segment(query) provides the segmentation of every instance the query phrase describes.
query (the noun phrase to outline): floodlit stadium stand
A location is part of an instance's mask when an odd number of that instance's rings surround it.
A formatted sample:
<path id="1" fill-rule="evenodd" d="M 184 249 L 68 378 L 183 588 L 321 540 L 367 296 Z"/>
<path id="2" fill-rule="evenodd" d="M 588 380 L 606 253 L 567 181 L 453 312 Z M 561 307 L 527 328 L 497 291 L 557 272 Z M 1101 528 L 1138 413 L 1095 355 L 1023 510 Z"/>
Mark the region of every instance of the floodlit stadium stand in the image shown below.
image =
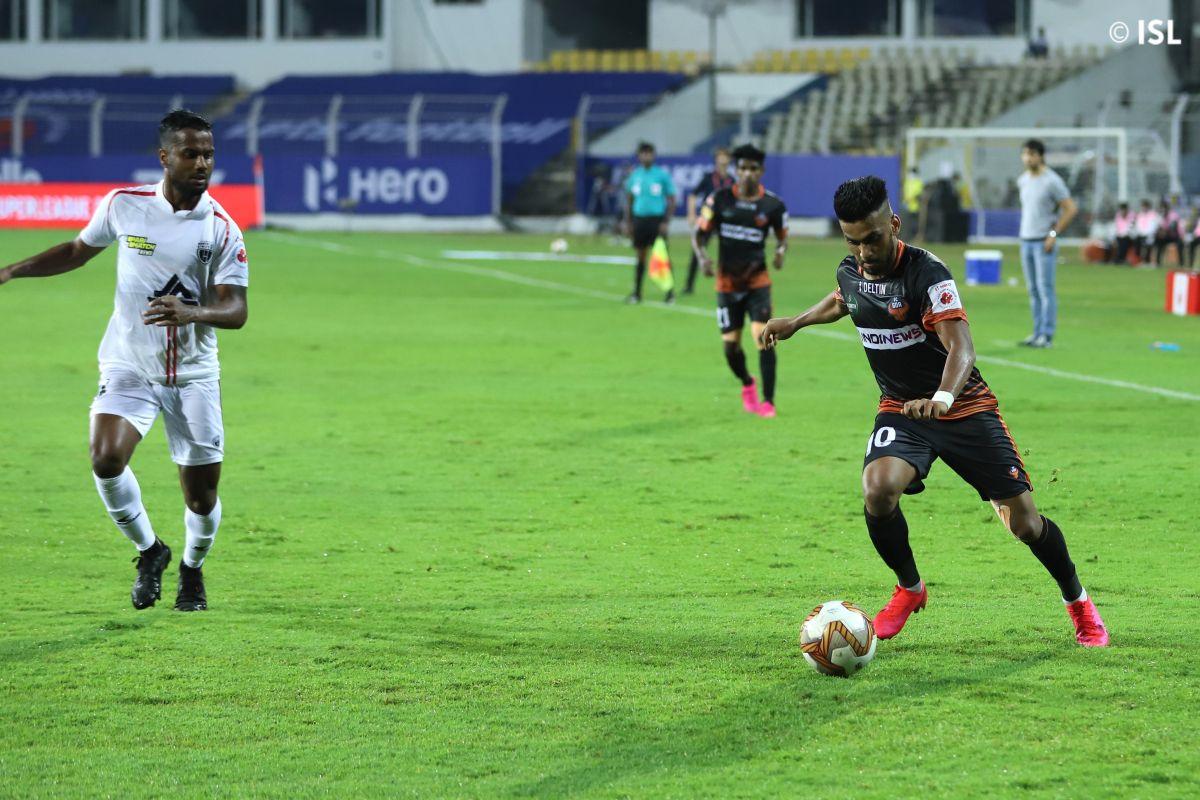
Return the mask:
<path id="1" fill-rule="evenodd" d="M 829 152 L 898 153 L 904 129 L 911 125 L 972 127 L 980 125 L 1018 103 L 1079 73 L 1100 58 L 1097 50 L 1055 54 L 1052 58 L 1001 64 L 977 63 L 971 54 L 952 48 L 885 48 L 830 77 L 825 87 L 811 90 L 785 111 L 770 116 L 764 138 L 768 152 Z"/>

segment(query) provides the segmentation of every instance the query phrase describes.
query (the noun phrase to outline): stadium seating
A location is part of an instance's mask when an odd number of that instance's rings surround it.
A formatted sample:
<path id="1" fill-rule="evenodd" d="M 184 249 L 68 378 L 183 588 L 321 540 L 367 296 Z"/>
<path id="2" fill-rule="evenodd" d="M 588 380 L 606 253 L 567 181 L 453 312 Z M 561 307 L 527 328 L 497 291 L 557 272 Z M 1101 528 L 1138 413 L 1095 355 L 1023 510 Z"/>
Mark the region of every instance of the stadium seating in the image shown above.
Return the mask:
<path id="1" fill-rule="evenodd" d="M 696 75 L 709 64 L 709 54 L 704 51 L 595 50 L 564 50 L 554 52 L 544 61 L 529 64 L 527 68 L 534 72 L 644 72 L 648 71 L 678 73 Z"/>
<path id="2" fill-rule="evenodd" d="M 1101 55 L 1098 47 L 1055 53 L 1052 58 L 1007 64 L 978 64 L 969 53 L 959 53 L 956 48 L 880 48 L 873 57 L 865 51 L 826 51 L 818 56 L 798 56 L 804 64 L 816 63 L 815 59 L 838 59 L 841 70 L 823 69 L 819 71 L 834 72 L 824 90 L 811 91 L 785 111 L 769 116 L 764 141 L 768 152 L 843 152 L 873 155 L 899 152 L 904 130 L 913 125 L 947 127 L 971 127 L 981 125 L 1018 103 L 1057 84 L 1093 64 Z M 749 68 L 778 63 L 759 55 Z"/>
<path id="3" fill-rule="evenodd" d="M 811 48 L 803 50 L 765 50 L 758 53 L 751 59 L 740 66 L 738 71 L 755 73 L 770 72 L 819 72 L 835 74 L 871 58 L 870 48 Z"/>

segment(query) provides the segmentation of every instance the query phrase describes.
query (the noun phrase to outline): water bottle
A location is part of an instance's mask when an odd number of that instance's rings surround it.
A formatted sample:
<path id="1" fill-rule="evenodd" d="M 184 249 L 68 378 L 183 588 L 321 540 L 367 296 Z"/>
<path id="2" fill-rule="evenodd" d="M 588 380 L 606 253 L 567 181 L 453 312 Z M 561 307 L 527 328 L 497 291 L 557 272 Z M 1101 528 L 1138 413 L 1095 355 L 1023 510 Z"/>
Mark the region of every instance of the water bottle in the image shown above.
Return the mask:
<path id="1" fill-rule="evenodd" d="M 1180 351 L 1181 347 L 1178 343 L 1162 342 L 1156 341 L 1151 345 L 1153 349 L 1169 352 L 1176 352 Z"/>

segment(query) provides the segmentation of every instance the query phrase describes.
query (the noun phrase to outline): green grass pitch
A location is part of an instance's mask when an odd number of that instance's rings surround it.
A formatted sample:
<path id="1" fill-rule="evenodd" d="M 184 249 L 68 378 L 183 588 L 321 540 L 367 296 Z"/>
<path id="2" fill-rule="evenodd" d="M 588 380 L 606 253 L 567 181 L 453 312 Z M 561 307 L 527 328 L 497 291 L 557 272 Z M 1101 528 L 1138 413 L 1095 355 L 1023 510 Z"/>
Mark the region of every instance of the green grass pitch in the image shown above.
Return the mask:
<path id="1" fill-rule="evenodd" d="M 0 447 L 0 795 L 16 797 L 879 797 L 1196 797 L 1200 791 L 1200 662 L 1193 625 L 1200 611 L 1197 529 L 1200 404 L 1200 320 L 1163 313 L 1164 273 L 1065 263 L 1060 269 L 1061 332 L 1052 351 L 1015 348 L 1030 327 L 1022 287 L 963 287 L 980 361 L 1036 483 L 1037 504 L 1063 526 L 1082 577 L 1109 624 L 1114 646 L 1099 652 L 1076 647 L 1053 581 L 965 484 L 937 465 L 924 495 L 903 500 L 931 603 L 852 681 L 817 676 L 798 654 L 798 624 L 816 603 L 840 597 L 875 611 L 889 595 L 892 577 L 873 552 L 861 518 L 860 469 L 878 393 L 848 319 L 782 345 L 777 420 L 746 416 L 723 360 L 708 289 L 675 308 L 623 306 L 629 267 L 528 261 L 462 262 L 441 257 L 446 248 L 547 252 L 549 237 L 254 234 L 249 237 L 252 271 L 249 326 L 220 334 L 228 452 L 223 481 L 224 523 L 206 567 L 211 611 L 187 616 L 170 611 L 182 542 L 182 502 L 159 422 L 133 460 L 155 528 L 176 550 L 159 607 L 136 613 L 129 604 L 133 549 L 108 521 L 88 475 L 87 407 L 96 385 L 95 353 L 113 297 L 113 253 L 66 277 L 17 281 L 0 288 L 3 395 Z M 797 313 L 831 289 L 840 243 L 796 240 L 776 286 L 776 313 Z M 59 233 L 4 232 L 2 263 L 62 240 Z M 570 252 L 627 252 L 605 241 L 577 239 Z M 962 246 L 936 248 L 962 282 Z M 1006 248 L 1006 276 L 1017 274 L 1014 249 Z M 1152 349 L 1154 340 L 1180 344 L 1178 353 Z"/>

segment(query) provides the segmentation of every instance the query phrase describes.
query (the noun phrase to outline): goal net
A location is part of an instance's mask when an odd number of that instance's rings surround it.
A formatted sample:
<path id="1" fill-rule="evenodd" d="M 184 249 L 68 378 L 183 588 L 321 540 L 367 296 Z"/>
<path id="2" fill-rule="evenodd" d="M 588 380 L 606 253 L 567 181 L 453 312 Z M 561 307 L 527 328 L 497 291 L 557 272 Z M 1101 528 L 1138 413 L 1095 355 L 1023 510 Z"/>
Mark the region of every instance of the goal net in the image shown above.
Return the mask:
<path id="1" fill-rule="evenodd" d="M 1112 220 L 1120 201 L 1135 207 L 1142 199 L 1157 200 L 1178 189 L 1178 177 L 1172 174 L 1170 151 L 1155 131 L 1122 128 L 912 128 L 907 131 L 905 175 L 914 166 L 927 186 L 938 180 L 952 180 L 964 208 L 970 215 L 970 234 L 972 241 L 1009 241 L 1018 237 L 1020 206 L 1016 180 L 1023 170 L 1020 158 L 1021 144 L 1030 139 L 1040 139 L 1046 146 L 1046 163 L 1064 179 L 1079 207 L 1079 214 L 1064 235 L 1068 239 L 1084 238 Z"/>

